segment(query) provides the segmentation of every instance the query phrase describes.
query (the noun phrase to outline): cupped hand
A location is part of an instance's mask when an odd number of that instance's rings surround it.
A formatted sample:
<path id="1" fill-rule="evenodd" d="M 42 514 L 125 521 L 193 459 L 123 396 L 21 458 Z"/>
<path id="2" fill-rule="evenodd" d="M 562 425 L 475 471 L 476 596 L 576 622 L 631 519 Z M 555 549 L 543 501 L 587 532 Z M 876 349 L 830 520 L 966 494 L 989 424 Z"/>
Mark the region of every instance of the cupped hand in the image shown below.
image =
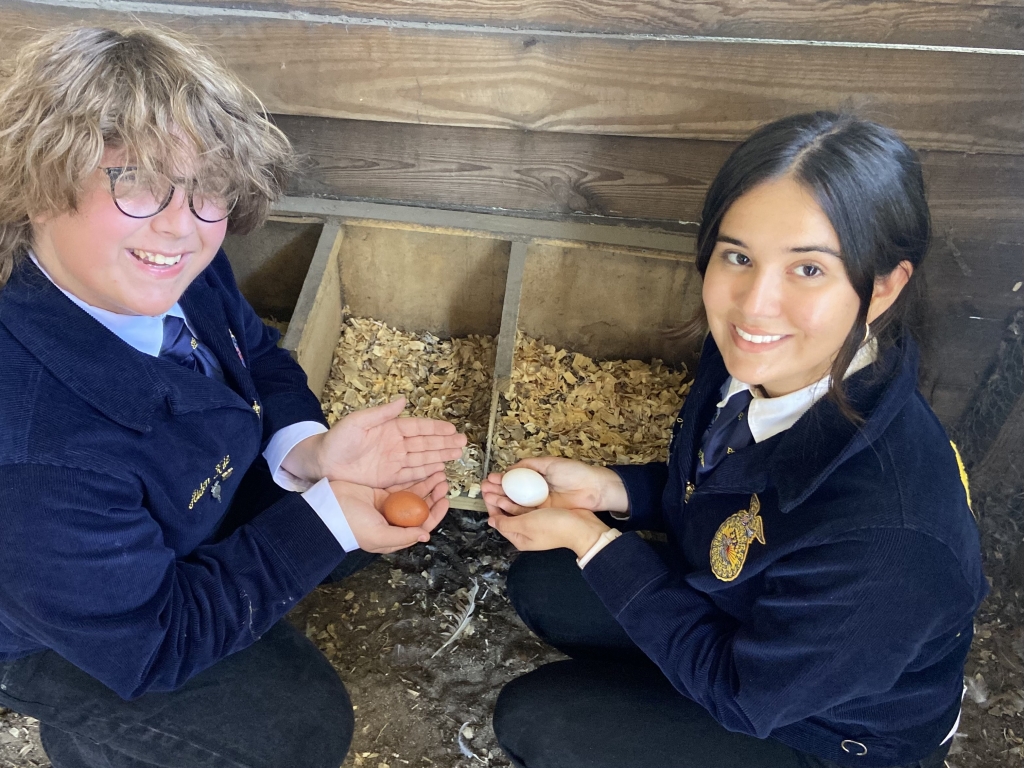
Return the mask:
<path id="1" fill-rule="evenodd" d="M 574 551 L 577 557 L 582 557 L 609 527 L 600 521 L 591 511 L 583 509 L 565 509 L 545 507 L 514 515 L 493 514 L 489 517 L 488 524 L 497 530 L 520 551 L 545 550 L 565 547 Z"/>
<path id="2" fill-rule="evenodd" d="M 356 411 L 337 422 L 320 440 L 315 459 L 320 477 L 378 488 L 414 483 L 443 470 L 445 462 L 458 459 L 466 442 L 465 435 L 458 433 L 454 425 L 443 421 L 421 418 L 399 418 L 407 400 L 401 397 L 388 404 Z"/>
<path id="3" fill-rule="evenodd" d="M 377 489 L 344 481 L 331 481 L 330 485 L 360 548 L 367 552 L 390 553 L 429 540 L 431 531 L 438 525 L 448 511 L 449 503 L 447 499 L 448 485 L 443 471 L 439 471 L 416 483 L 396 485 L 386 489 Z M 407 490 L 424 498 L 430 509 L 429 517 L 421 526 L 408 528 L 389 525 L 382 513 L 384 501 L 390 493 L 398 490 Z"/>
<path id="4" fill-rule="evenodd" d="M 598 511 L 627 511 L 628 503 L 624 486 L 618 475 L 609 469 L 559 457 L 542 457 L 522 460 L 509 469 L 525 467 L 535 470 L 545 478 L 549 487 L 549 496 L 543 503 L 544 507 Z M 518 516 L 533 508 L 520 506 L 507 497 L 501 485 L 502 473 L 491 473 L 481 484 L 482 495 L 490 515 L 501 513 Z"/>

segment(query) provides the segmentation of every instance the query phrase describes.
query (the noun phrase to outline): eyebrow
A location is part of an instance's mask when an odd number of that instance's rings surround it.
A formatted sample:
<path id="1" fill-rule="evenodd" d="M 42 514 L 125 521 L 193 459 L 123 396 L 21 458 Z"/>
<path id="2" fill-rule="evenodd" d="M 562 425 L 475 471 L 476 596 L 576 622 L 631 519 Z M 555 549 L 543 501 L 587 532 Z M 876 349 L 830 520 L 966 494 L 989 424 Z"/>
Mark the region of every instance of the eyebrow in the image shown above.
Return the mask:
<path id="1" fill-rule="evenodd" d="M 821 245 L 811 245 L 807 246 L 802 246 L 791 248 L 790 251 L 794 253 L 804 253 L 819 252 L 829 254 L 837 258 L 841 258 L 841 254 L 837 251 L 827 246 Z M 740 240 L 724 235 L 719 234 L 715 242 L 722 242 L 732 244 L 744 248 L 749 248 L 746 244 Z"/>

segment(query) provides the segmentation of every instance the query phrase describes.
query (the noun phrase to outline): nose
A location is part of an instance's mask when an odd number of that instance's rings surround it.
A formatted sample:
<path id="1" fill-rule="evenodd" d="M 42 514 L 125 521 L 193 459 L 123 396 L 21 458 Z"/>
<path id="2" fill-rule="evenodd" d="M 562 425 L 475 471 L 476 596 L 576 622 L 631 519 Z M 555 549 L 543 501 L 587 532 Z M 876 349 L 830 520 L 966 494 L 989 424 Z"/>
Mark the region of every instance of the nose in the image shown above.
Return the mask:
<path id="1" fill-rule="evenodd" d="M 782 278 L 765 269 L 756 267 L 749 271 L 747 280 L 741 284 L 741 295 L 737 297 L 737 303 L 746 317 L 752 320 L 758 318 L 771 318 L 780 315 L 782 303 Z"/>
<path id="2" fill-rule="evenodd" d="M 175 188 L 172 198 L 166 207 L 151 219 L 153 228 L 162 235 L 176 239 L 183 238 L 195 231 L 196 223 L 189 206 L 187 192 L 179 188 Z"/>

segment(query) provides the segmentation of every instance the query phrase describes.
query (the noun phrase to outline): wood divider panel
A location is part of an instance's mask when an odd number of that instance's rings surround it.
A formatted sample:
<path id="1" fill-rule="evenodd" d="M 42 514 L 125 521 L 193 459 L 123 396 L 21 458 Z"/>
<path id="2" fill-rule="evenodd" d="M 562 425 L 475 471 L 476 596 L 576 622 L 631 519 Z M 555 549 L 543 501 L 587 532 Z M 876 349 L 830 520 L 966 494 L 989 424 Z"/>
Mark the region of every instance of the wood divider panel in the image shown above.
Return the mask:
<path id="1" fill-rule="evenodd" d="M 282 346 L 289 350 L 306 373 L 309 387 L 315 393 L 322 392 L 329 376 L 334 352 L 340 338 L 344 297 L 339 268 L 339 251 L 345 234 L 337 221 L 327 221 L 324 226 Z"/>
<path id="2" fill-rule="evenodd" d="M 741 40 L 679 42 L 572 35 L 542 36 L 530 33 L 457 31 L 359 26 L 241 15 L 193 15 L 139 14 L 139 18 L 183 29 L 203 40 L 262 97 L 271 111 L 379 121 L 506 128 L 562 132 L 738 141 L 764 121 L 814 108 L 851 106 L 898 129 L 917 147 L 956 151 L 1019 154 L 1024 144 L 1024 57 L 927 50 L 766 44 Z M 68 22 L 128 23 L 135 15 L 10 0 L 0 8 L 0 42 L 6 59 L 25 38 L 26 28 L 45 28 Z"/>

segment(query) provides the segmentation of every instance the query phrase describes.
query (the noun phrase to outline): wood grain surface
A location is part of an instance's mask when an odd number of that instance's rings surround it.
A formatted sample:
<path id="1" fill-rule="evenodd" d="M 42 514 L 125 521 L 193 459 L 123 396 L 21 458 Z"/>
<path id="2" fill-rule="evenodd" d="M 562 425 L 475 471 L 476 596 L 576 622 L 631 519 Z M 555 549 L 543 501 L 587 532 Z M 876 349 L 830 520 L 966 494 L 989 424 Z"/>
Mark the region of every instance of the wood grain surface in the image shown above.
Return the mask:
<path id="1" fill-rule="evenodd" d="M 177 0 L 178 4 L 268 13 L 299 12 L 364 20 L 475 25 L 492 27 L 613 34 L 691 35 L 930 45 L 1021 48 L 1024 23 L 1024 3 L 1014 0 L 992 2 L 912 0 L 757 0 L 720 0 L 709 2 L 682 0 L 426 0 L 188 0 Z M 166 4 L 166 0 L 146 0 L 154 4 Z"/>
<path id="2" fill-rule="evenodd" d="M 345 198 L 480 211 L 497 209 L 518 215 L 606 217 L 650 221 L 665 229 L 695 230 L 706 188 L 736 143 L 391 124 L 278 115 L 275 119 L 303 156 L 302 169 L 292 180 L 290 195 Z M 1024 157 L 924 151 L 922 161 L 937 237 L 987 239 L 997 242 L 1024 242 Z"/>
<path id="3" fill-rule="evenodd" d="M 668 42 L 655 40 L 383 28 L 240 16 L 139 16 L 189 31 L 207 43 L 277 112 L 393 122 L 505 128 L 575 133 L 737 141 L 765 121 L 807 109 L 849 106 L 897 128 L 917 147 L 955 151 L 1018 154 L 1024 145 L 1024 57 L 930 51 L 761 44 L 753 42 Z M 0 7 L 0 55 L 9 56 L 30 29 L 68 22 L 125 23 L 128 15 L 9 0 Z"/>

